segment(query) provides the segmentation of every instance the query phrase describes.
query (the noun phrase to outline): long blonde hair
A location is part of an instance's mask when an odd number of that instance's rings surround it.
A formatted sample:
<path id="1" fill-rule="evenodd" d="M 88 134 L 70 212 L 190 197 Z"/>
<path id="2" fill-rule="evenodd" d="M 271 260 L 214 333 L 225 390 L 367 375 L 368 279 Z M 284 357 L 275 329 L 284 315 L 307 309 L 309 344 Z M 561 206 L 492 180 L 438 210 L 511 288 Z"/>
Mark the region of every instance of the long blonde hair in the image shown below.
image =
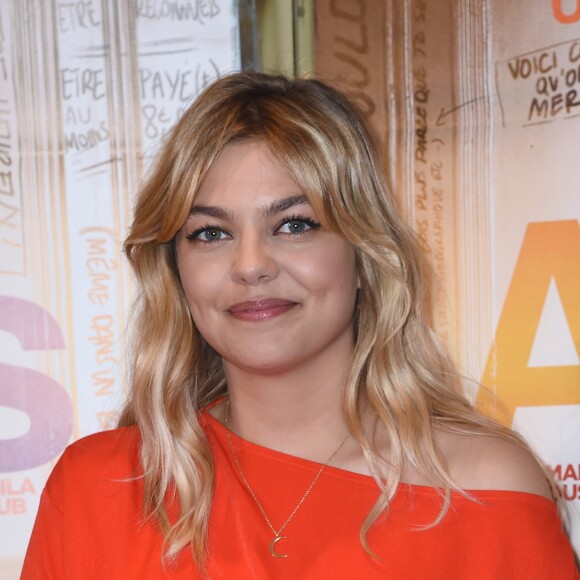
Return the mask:
<path id="1" fill-rule="evenodd" d="M 433 440 L 433 426 L 500 436 L 525 445 L 515 433 L 480 414 L 464 397 L 454 367 L 430 329 L 427 289 L 416 238 L 400 217 L 390 192 L 378 147 L 359 112 L 343 95 L 317 80 L 295 80 L 255 73 L 240 73 L 221 78 L 207 88 L 189 108 L 164 143 L 156 163 L 138 195 L 132 227 L 125 243 L 125 252 L 135 272 L 140 289 L 130 394 L 118 425 L 138 425 L 142 436 L 141 455 L 145 486 L 145 513 L 160 522 L 171 556 L 190 543 L 197 562 L 203 564 L 212 497 L 213 465 L 208 443 L 196 417 L 198 412 L 227 392 L 221 360 L 194 327 L 176 267 L 175 235 L 185 222 L 199 187 L 216 156 L 231 142 L 259 138 L 288 169 L 313 206 L 324 226 L 342 235 L 355 247 L 361 287 L 355 319 L 357 340 L 351 370 L 343 392 L 343 413 L 349 429 L 363 452 L 383 493 L 361 527 L 361 542 L 367 551 L 366 533 L 378 516 L 388 507 L 400 482 L 403 464 L 408 462 L 443 491 L 442 518 L 449 504 L 451 489 L 461 491 L 451 478 Z M 389 458 L 383 458 L 363 430 L 361 417 L 363 399 L 385 428 L 390 442 Z M 178 495 L 181 511 L 177 522 L 169 521 L 165 500 L 171 492 Z M 383 480 L 380 465 L 388 462 L 388 476 Z"/>

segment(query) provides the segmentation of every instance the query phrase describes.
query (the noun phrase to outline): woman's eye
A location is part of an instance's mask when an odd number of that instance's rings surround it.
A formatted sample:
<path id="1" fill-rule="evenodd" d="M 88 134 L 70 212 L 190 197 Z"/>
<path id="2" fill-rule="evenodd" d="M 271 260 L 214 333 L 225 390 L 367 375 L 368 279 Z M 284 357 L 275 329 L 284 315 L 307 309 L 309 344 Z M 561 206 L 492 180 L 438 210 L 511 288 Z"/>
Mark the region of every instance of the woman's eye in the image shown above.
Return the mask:
<path id="1" fill-rule="evenodd" d="M 278 231 L 280 233 L 287 234 L 291 234 L 298 235 L 306 232 L 312 229 L 318 229 L 321 225 L 311 219 L 303 217 L 299 218 L 294 217 L 286 220 L 279 226 Z"/>
<path id="2" fill-rule="evenodd" d="M 205 228 L 200 228 L 194 231 L 190 234 L 186 236 L 187 239 L 193 241 L 197 241 L 205 243 L 209 243 L 213 242 L 220 241 L 227 238 L 228 234 L 223 230 L 219 228 L 213 227 L 203 227 Z"/>

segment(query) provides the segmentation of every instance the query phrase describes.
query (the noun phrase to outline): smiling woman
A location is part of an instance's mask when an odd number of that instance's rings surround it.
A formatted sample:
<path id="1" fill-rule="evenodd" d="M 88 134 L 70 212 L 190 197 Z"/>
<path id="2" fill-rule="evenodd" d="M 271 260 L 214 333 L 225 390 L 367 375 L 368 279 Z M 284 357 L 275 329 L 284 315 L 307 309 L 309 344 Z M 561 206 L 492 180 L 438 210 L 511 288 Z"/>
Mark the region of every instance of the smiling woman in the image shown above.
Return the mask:
<path id="1" fill-rule="evenodd" d="M 354 248 L 341 236 L 322 228 L 310 203 L 290 174 L 261 141 L 251 140 L 227 145 L 211 166 L 202 183 L 189 216 L 177 237 L 177 262 L 181 280 L 195 326 L 207 342 L 223 359 L 227 383 L 239 385 L 238 369 L 259 370 L 274 374 L 293 369 L 297 375 L 304 363 L 318 357 L 318 365 L 335 365 L 334 361 L 349 359 L 353 349 L 353 319 L 357 281 Z M 248 385 L 249 394 L 257 390 L 254 385 Z"/>
<path id="2" fill-rule="evenodd" d="M 118 429 L 86 438 L 67 448 L 46 486 L 22 578 L 403 578 L 574 578 L 574 556 L 558 516 L 557 492 L 548 473 L 518 435 L 479 413 L 463 396 L 456 371 L 429 326 L 428 292 L 415 237 L 398 215 L 375 142 L 358 111 L 344 96 L 320 82 L 246 73 L 220 78 L 197 99 L 168 137 L 150 177 L 139 193 L 133 225 L 125 246 L 140 288 L 130 392 Z"/>

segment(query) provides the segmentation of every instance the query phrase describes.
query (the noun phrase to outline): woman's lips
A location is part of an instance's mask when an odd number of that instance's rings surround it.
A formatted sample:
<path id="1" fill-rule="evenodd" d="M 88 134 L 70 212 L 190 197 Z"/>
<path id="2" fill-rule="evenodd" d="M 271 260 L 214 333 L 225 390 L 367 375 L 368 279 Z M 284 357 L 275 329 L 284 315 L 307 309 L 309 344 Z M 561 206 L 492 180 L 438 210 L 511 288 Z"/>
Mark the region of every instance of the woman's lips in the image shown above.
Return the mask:
<path id="1" fill-rule="evenodd" d="M 271 319 L 284 313 L 294 307 L 298 303 L 283 299 L 264 299 L 239 303 L 230 307 L 228 311 L 234 318 L 247 321 L 262 321 Z"/>

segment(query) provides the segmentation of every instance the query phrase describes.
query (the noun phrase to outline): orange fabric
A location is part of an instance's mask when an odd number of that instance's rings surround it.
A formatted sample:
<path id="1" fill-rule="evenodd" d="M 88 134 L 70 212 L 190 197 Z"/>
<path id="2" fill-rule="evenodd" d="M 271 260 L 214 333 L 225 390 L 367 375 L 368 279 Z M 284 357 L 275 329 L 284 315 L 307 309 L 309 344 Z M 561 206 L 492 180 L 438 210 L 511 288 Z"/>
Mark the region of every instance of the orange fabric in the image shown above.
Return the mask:
<path id="1" fill-rule="evenodd" d="M 277 549 L 288 554 L 287 559 L 274 559 L 268 551 L 273 536 L 236 471 L 223 426 L 205 413 L 201 418 L 215 457 L 216 487 L 209 536 L 208 577 L 234 579 L 424 579 L 579 579 L 570 545 L 562 530 L 554 505 L 546 499 L 526 493 L 498 491 L 474 491 L 477 503 L 454 494 L 451 510 L 440 524 L 429 530 L 419 530 L 415 527 L 430 523 L 440 510 L 440 498 L 432 488 L 401 485 L 388 515 L 375 525 L 369 535 L 370 544 L 382 561 L 373 561 L 362 549 L 358 536 L 362 520 L 377 498 L 378 490 L 372 478 L 328 467 L 283 534 L 288 538 L 278 543 Z M 139 433 L 133 427 L 88 436 L 67 448 L 46 485 L 23 569 L 22 580 L 37 578 L 72 579 L 199 579 L 189 549 L 183 550 L 175 562 L 161 566 L 163 540 L 154 522 L 142 523 L 142 481 L 127 479 L 138 473 Z M 319 465 L 254 445 L 232 436 L 242 467 L 275 527 L 284 522 L 316 474 Z"/>

